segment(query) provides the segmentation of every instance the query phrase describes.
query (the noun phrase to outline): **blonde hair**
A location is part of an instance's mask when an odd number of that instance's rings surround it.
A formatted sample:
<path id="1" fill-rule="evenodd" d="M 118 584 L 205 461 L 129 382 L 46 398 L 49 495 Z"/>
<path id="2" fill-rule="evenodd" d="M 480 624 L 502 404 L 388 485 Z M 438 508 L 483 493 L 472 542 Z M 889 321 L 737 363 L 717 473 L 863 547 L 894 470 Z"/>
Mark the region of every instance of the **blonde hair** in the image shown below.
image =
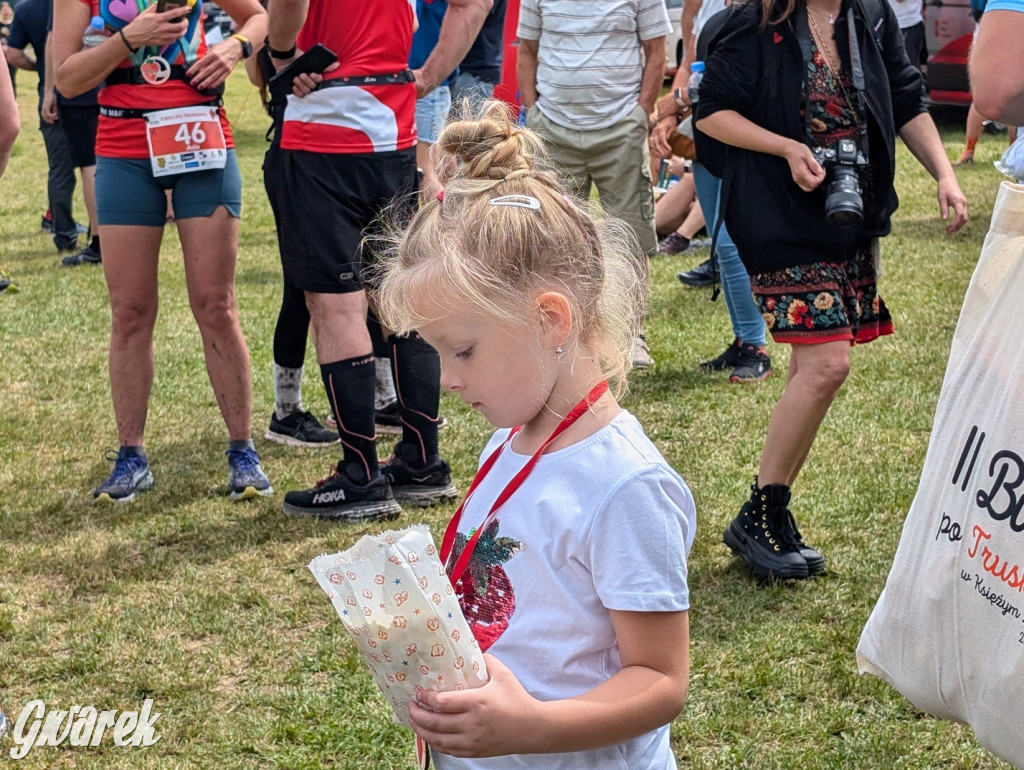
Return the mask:
<path id="1" fill-rule="evenodd" d="M 531 131 L 513 123 L 506 105 L 491 102 L 478 120 L 458 120 L 445 127 L 436 145 L 438 175 L 444 195 L 424 202 L 404 233 L 394 233 L 378 269 L 374 302 L 383 323 L 397 333 L 407 333 L 436 319 L 423 315 L 427 308 L 457 307 L 491 316 L 500 323 L 522 324 L 532 318 L 539 292 L 556 291 L 567 296 L 574 320 L 568 343 L 583 343 L 593 352 L 617 394 L 624 392 L 634 338 L 641 329 L 647 285 L 646 265 L 631 229 L 620 221 L 596 218 L 567 192 L 549 165 L 541 140 Z M 503 196 L 520 196 L 530 205 L 495 205 L 492 201 Z"/>

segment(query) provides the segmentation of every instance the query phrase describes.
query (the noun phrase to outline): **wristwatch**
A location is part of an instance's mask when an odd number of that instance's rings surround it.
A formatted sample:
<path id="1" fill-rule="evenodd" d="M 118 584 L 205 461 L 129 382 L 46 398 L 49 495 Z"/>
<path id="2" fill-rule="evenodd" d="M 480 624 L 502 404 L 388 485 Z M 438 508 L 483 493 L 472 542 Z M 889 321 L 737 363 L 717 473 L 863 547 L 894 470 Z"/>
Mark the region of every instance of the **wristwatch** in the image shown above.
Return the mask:
<path id="1" fill-rule="evenodd" d="M 241 43 L 242 55 L 242 59 L 247 59 L 253 54 L 253 46 L 249 39 L 242 35 L 237 33 L 230 35 L 230 37 L 236 39 Z"/>
<path id="2" fill-rule="evenodd" d="M 688 106 L 686 102 L 683 99 L 683 94 L 682 89 L 678 88 L 673 90 L 673 96 L 674 100 L 679 107 L 684 108 Z"/>

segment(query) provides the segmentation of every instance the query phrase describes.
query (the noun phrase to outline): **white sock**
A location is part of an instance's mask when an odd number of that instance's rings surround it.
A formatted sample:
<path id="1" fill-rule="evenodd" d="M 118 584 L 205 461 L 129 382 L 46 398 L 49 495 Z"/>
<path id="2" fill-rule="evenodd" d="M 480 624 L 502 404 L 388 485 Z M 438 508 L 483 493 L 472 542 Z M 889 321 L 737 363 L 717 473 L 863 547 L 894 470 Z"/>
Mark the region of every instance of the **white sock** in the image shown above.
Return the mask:
<path id="1" fill-rule="evenodd" d="M 293 413 L 302 411 L 301 386 L 303 371 L 303 367 L 293 368 L 282 367 L 275 362 L 273 366 L 274 378 L 276 413 L 278 419 L 283 419 Z"/>
<path id="2" fill-rule="evenodd" d="M 391 370 L 390 360 L 386 359 L 376 358 L 376 367 L 375 409 L 382 409 L 396 400 L 397 396 Z"/>

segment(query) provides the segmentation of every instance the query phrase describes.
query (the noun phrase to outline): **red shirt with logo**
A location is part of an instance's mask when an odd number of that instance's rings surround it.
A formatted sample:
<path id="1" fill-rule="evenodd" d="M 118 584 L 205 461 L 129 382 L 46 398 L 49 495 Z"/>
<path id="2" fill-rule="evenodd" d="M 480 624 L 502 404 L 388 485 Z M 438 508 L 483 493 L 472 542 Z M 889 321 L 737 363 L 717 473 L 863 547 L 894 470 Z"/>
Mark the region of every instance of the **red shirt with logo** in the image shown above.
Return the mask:
<path id="1" fill-rule="evenodd" d="M 171 79 L 159 85 L 142 84 L 136 85 L 121 84 L 106 86 L 100 91 L 98 99 L 101 107 L 137 110 L 157 110 L 201 104 L 216 98 L 196 90 L 182 80 Z M 166 47 L 144 47 L 124 60 L 118 69 L 136 66 L 147 67 L 146 59 L 155 56 L 163 58 L 168 64 L 188 67 L 204 55 L 207 49 L 202 22 L 203 0 L 194 0 L 191 13 L 186 16 L 188 27 L 181 39 Z M 95 152 L 98 156 L 135 159 L 149 158 L 149 149 L 146 136 L 146 122 L 144 118 L 116 118 L 100 115 Z M 150 0 L 79 0 L 89 7 L 92 16 L 102 16 L 109 32 L 123 28 L 151 4 Z M 228 150 L 234 147 L 229 124 L 222 107 L 219 115 Z"/>
<path id="2" fill-rule="evenodd" d="M 415 115 L 416 90 L 414 83 L 396 85 L 350 86 L 321 89 L 301 98 L 289 96 L 282 131 L 281 148 L 331 154 L 384 152 L 414 147 L 416 140 Z M 308 16 L 296 43 L 304 51 L 320 42 L 338 55 L 339 69 L 325 75 L 325 80 L 339 77 L 398 73 L 407 69 L 413 34 L 415 0 L 310 0 Z"/>

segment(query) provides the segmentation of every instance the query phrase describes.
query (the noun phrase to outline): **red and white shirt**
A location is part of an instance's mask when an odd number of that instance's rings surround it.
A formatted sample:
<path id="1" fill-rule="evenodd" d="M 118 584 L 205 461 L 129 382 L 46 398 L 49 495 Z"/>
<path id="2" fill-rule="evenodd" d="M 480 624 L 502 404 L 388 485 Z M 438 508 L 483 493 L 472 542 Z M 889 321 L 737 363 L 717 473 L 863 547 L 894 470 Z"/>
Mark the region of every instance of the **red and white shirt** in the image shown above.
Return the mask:
<path id="1" fill-rule="evenodd" d="M 416 93 L 415 84 L 352 86 L 321 89 L 301 98 L 289 96 L 284 118 L 281 148 L 331 154 L 385 152 L 413 147 L 416 141 L 415 110 Z M 306 50 L 320 42 L 338 55 L 339 68 L 325 76 L 325 80 L 340 77 L 397 73 L 407 69 L 415 19 L 414 0 L 377 0 L 373 2 L 354 0 L 311 0 L 306 21 L 297 40 L 299 49 Z"/>
<path id="2" fill-rule="evenodd" d="M 201 93 L 181 80 L 171 79 L 159 85 L 113 85 L 104 87 L 99 93 L 98 100 L 101 107 L 138 110 L 156 110 L 200 104 L 215 98 Z M 140 159 L 149 157 L 149 148 L 146 136 L 146 121 L 142 118 L 114 118 L 100 115 L 97 133 L 96 154 L 105 157 Z M 147 56 L 160 54 L 169 64 L 188 66 L 204 56 L 207 50 L 202 21 L 202 0 L 195 0 L 193 12 L 186 17 L 189 23 L 185 35 L 178 41 L 161 49 L 145 48 L 121 62 L 119 69 L 141 65 Z M 147 4 L 121 0 L 79 0 L 89 7 L 91 16 L 102 16 L 108 29 L 119 29 L 131 22 Z M 228 150 L 234 147 L 229 123 L 221 107 L 220 120 Z"/>

